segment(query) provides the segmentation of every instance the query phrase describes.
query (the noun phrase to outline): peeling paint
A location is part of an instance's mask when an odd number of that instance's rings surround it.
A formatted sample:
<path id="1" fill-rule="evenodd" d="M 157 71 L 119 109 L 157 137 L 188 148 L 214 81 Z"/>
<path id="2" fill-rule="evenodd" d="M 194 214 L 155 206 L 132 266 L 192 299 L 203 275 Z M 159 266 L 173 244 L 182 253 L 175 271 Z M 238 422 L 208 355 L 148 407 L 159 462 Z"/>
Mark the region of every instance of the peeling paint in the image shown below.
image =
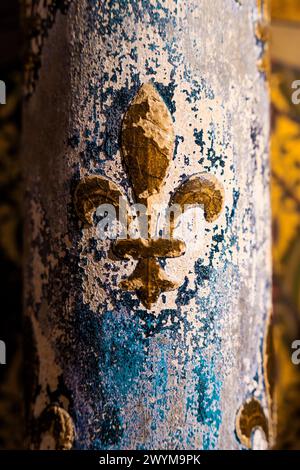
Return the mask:
<path id="1" fill-rule="evenodd" d="M 60 406 L 66 406 L 76 428 L 75 449 L 161 449 L 242 448 L 235 434 L 235 416 L 241 405 L 251 393 L 266 407 L 262 344 L 265 323 L 270 307 L 270 249 L 268 180 L 268 100 L 265 80 L 256 67 L 259 54 L 254 25 L 258 16 L 256 0 L 246 2 L 177 0 L 108 1 L 74 0 L 65 15 L 58 13 L 43 47 L 41 68 L 35 92 L 25 106 L 24 155 L 27 192 L 25 301 L 28 315 L 33 319 L 39 355 L 43 365 L 50 361 L 51 379 L 39 372 L 35 401 L 31 402 L 32 414 L 39 415 L 42 402 L 52 403 L 53 393 Z M 193 174 L 205 171 L 217 178 L 224 188 L 225 209 L 210 226 L 201 214 L 202 233 L 188 241 L 185 256 L 160 260 L 165 272 L 179 281 L 180 288 L 162 294 L 152 309 L 146 309 L 134 293 L 121 290 L 118 284 L 132 273 L 137 261 L 111 258 L 110 241 L 97 241 L 96 226 L 81 227 L 72 200 L 79 180 L 89 175 L 106 176 L 120 186 L 133 203 L 131 184 L 122 164 L 120 142 L 122 119 L 142 84 L 153 82 L 170 112 L 175 132 L 175 149 L 160 195 L 160 202 L 167 204 L 174 189 Z M 41 129 L 44 136 L 38 137 L 35 129 Z M 53 375 L 61 378 L 56 385 Z M 34 287 L 32 272 L 38 284 Z"/>

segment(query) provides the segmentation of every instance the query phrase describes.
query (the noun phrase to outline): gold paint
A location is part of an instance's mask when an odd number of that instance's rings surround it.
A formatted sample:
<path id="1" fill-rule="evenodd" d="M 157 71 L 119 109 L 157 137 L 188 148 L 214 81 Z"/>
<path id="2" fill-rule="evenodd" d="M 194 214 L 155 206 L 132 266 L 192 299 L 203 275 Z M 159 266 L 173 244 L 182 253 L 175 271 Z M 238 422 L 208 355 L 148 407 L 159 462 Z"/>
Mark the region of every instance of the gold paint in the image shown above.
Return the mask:
<path id="1" fill-rule="evenodd" d="M 202 205 L 204 209 L 204 215 L 207 222 L 212 222 L 217 219 L 223 207 L 224 201 L 224 191 L 222 186 L 214 175 L 200 173 L 192 176 L 180 185 L 173 194 L 170 201 L 170 205 L 175 204 L 179 204 L 184 211 L 184 205 Z"/>
<path id="2" fill-rule="evenodd" d="M 142 86 L 125 115 L 122 128 L 122 155 L 130 177 L 137 202 L 146 204 L 149 220 L 151 216 L 151 197 L 155 194 L 159 193 L 173 155 L 175 138 L 172 119 L 168 109 L 157 91 L 150 82 Z M 120 240 L 115 245 L 114 250 L 121 258 L 132 257 L 139 260 L 135 269 L 128 279 L 119 283 L 122 288 L 128 290 L 135 290 L 137 295 L 146 308 L 151 308 L 152 304 L 156 302 L 161 292 L 173 290 L 177 287 L 176 283 L 169 279 L 155 258 L 160 257 L 172 257 L 179 256 L 184 252 L 185 244 L 179 240 L 152 240 L 149 230 L 147 240 Z"/>
<path id="3" fill-rule="evenodd" d="M 259 21 L 261 22 L 256 23 L 255 30 L 255 34 L 258 40 L 263 41 L 261 42 L 266 42 L 269 40 L 270 36 L 270 30 L 269 25 L 268 23 L 264 21 Z"/>
<path id="4" fill-rule="evenodd" d="M 264 379 L 266 391 L 268 411 L 268 419 L 259 401 L 253 397 L 244 403 L 239 410 L 236 417 L 236 433 L 241 444 L 250 449 L 252 446 L 251 439 L 256 428 L 261 428 L 264 432 L 269 448 L 274 447 L 276 432 L 276 400 L 274 390 L 275 371 L 273 334 L 272 323 L 272 314 L 269 313 L 266 329 L 267 333 L 264 340 L 263 361 Z"/>
<path id="5" fill-rule="evenodd" d="M 250 449 L 253 447 L 251 441 L 255 430 L 259 428 L 264 432 L 269 448 L 273 447 L 275 442 L 276 428 L 276 402 L 274 390 L 275 371 L 273 334 L 272 323 L 272 314 L 269 313 L 266 329 L 267 333 L 264 339 L 263 361 L 264 379 L 266 391 L 268 410 L 268 418 L 267 418 L 263 408 L 259 401 L 253 397 L 246 401 L 239 410 L 236 417 L 236 433 L 241 444 Z"/>
<path id="6" fill-rule="evenodd" d="M 118 208 L 119 206 L 120 198 L 124 199 L 126 204 L 126 200 L 122 195 L 120 188 L 112 181 L 101 176 L 89 176 L 81 180 L 76 189 L 74 197 L 74 202 L 77 214 L 82 221 L 92 226 L 93 220 L 93 213 L 99 205 L 109 203 Z"/>
<path id="7" fill-rule="evenodd" d="M 44 410 L 39 419 L 38 427 L 39 431 L 38 440 L 38 444 L 40 447 L 43 437 L 49 435 L 54 439 L 55 443 L 55 450 L 69 450 L 72 448 L 75 436 L 75 431 L 73 422 L 70 416 L 66 410 L 57 405 L 50 405 Z"/>
<path id="8" fill-rule="evenodd" d="M 267 333 L 264 340 L 263 363 L 264 379 L 266 390 L 268 410 L 268 419 L 266 416 L 263 408 L 259 401 L 253 397 L 243 403 L 236 416 L 235 427 L 238 438 L 241 444 L 251 450 L 252 446 L 251 441 L 255 430 L 259 428 L 264 432 L 269 448 L 273 447 L 275 441 L 276 413 L 276 403 L 274 395 L 274 389 L 275 367 L 274 361 L 272 317 L 270 312 L 266 327 Z"/>
<path id="9" fill-rule="evenodd" d="M 172 258 L 181 256 L 184 252 L 185 248 L 185 244 L 183 241 L 174 239 L 163 239 L 144 239 L 122 240 L 118 240 L 115 244 L 113 249 L 116 254 L 121 258 L 131 258 L 136 259 L 154 257 L 152 258 L 165 257 Z"/>
<path id="10" fill-rule="evenodd" d="M 257 62 L 257 67 L 259 71 L 260 72 L 266 75 L 266 77 L 269 77 L 270 71 L 270 61 L 269 52 L 267 51 L 265 51 L 262 56 Z"/>
<path id="11" fill-rule="evenodd" d="M 237 436 L 242 445 L 243 445 L 249 449 L 252 447 L 251 443 L 251 439 L 254 431 L 258 428 L 262 429 L 264 432 L 267 440 L 269 440 L 269 433 L 268 422 L 263 409 L 259 401 L 254 398 L 252 398 L 243 404 L 237 414 L 236 419 L 236 430 Z"/>
<path id="12" fill-rule="evenodd" d="M 152 195 L 159 192 L 171 160 L 173 155 L 175 139 L 172 120 L 171 116 L 164 102 L 152 84 L 148 83 L 142 86 L 129 108 L 124 118 L 122 130 L 122 147 L 123 157 L 129 173 L 136 198 L 138 202 L 146 201 Z"/>
<path id="13" fill-rule="evenodd" d="M 160 294 L 167 291 L 173 290 L 179 285 L 168 278 L 155 258 L 164 257 L 172 258 L 181 256 L 184 252 L 185 248 L 185 244 L 183 241 L 174 239 L 160 239 L 154 240 L 138 239 L 136 240 L 121 240 L 117 241 L 114 247 L 114 251 L 120 258 L 129 258 L 138 259 L 139 261 L 134 271 L 128 279 L 119 283 L 122 288 L 128 290 L 135 290 L 140 299 L 147 308 L 151 308 L 152 304 L 156 302 Z"/>
<path id="14" fill-rule="evenodd" d="M 148 239 L 140 239 L 117 240 L 113 246 L 114 253 L 121 258 L 132 258 L 138 260 L 135 270 L 128 278 L 120 283 L 121 289 L 135 290 L 137 295 L 145 306 L 149 309 L 155 303 L 161 293 L 175 289 L 178 285 L 169 279 L 158 263 L 157 258 L 171 258 L 180 256 L 184 253 L 185 245 L 183 241 L 174 239 L 151 239 L 150 227 L 152 210 L 153 196 L 159 195 L 168 168 L 173 156 L 175 138 L 172 119 L 168 109 L 157 91 L 152 84 L 148 83 L 142 86 L 130 106 L 124 117 L 122 128 L 122 155 L 127 172 L 130 178 L 136 201 L 146 205 L 148 217 Z M 213 175 L 201 173 L 192 176 L 179 186 L 172 196 L 169 204 L 179 204 L 184 211 L 186 205 L 203 204 L 206 221 L 211 222 L 216 219 L 223 207 L 224 195 L 223 188 Z M 91 225 L 93 212 L 99 204 L 110 203 L 118 208 L 121 189 L 113 182 L 100 176 L 86 177 L 78 186 L 75 193 L 75 207 L 80 218 Z M 171 238 L 173 233 L 174 219 L 171 223 Z"/>
<path id="15" fill-rule="evenodd" d="M 270 20 L 270 9 L 269 0 L 258 0 L 257 5 L 258 12 L 260 18 L 255 25 L 255 35 L 258 40 L 262 42 L 262 53 L 260 58 L 258 59 L 257 64 L 258 70 L 262 73 L 269 79 L 270 73 L 270 57 L 269 48 L 270 26 L 269 24 Z"/>
<path id="16" fill-rule="evenodd" d="M 178 284 L 168 278 L 164 270 L 160 266 L 156 259 L 152 257 L 147 258 L 141 258 L 138 263 L 134 271 L 127 280 L 122 281 L 120 285 L 122 288 L 130 291 L 136 291 L 137 295 L 146 308 L 150 309 L 157 300 L 161 293 L 173 290 L 180 286 Z"/>

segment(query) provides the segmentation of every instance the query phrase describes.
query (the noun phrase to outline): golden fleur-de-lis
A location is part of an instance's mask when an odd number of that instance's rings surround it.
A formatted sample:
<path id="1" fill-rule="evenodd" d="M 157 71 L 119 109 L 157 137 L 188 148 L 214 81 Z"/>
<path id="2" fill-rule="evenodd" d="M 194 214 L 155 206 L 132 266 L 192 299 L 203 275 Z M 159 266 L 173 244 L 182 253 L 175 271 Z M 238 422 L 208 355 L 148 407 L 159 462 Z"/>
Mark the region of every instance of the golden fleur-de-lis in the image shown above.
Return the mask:
<path id="1" fill-rule="evenodd" d="M 251 449 L 252 445 L 251 440 L 253 436 L 253 432 L 257 429 L 261 429 L 264 433 L 267 443 L 270 439 L 269 430 L 269 424 L 263 408 L 259 401 L 256 398 L 252 397 L 244 403 L 239 410 L 236 417 L 236 433 L 239 440 L 241 444 L 247 448 Z"/>
<path id="2" fill-rule="evenodd" d="M 173 232 L 175 220 L 172 220 L 171 237 L 167 239 L 161 238 L 156 239 L 151 238 L 150 227 L 153 198 L 159 194 L 165 179 L 167 170 L 173 157 L 175 139 L 172 119 L 167 107 L 155 88 L 150 82 L 142 86 L 130 106 L 123 119 L 122 134 L 122 155 L 125 167 L 129 176 L 136 202 L 144 204 L 147 208 L 148 220 L 148 238 L 116 240 L 113 245 L 114 253 L 121 258 L 131 258 L 137 260 L 137 264 L 132 274 L 120 283 L 121 288 L 131 291 L 135 291 L 144 305 L 149 309 L 155 303 L 162 292 L 173 290 L 178 287 L 177 283 L 169 278 L 159 263 L 159 258 L 169 258 L 181 256 L 185 250 L 185 242 L 173 237 Z M 217 218 L 222 209 L 224 199 L 222 186 L 214 176 L 204 173 L 193 175 L 181 184 L 173 193 L 168 204 L 179 204 L 183 210 L 185 205 L 203 205 L 205 218 L 209 223 Z M 91 176 L 81 180 L 75 192 L 75 206 L 78 214 L 85 223 L 91 224 L 93 211 L 101 204 L 112 203 L 118 210 L 120 197 L 129 208 L 126 197 L 121 190 L 114 182 L 101 176 Z"/>

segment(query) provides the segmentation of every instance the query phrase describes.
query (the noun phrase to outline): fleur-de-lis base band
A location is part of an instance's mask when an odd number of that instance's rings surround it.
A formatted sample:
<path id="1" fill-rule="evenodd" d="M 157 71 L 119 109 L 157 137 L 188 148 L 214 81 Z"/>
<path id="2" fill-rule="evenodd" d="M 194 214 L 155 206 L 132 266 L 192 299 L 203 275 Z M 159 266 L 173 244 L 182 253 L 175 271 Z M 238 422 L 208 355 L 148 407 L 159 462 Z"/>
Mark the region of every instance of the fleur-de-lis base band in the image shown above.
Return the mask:
<path id="1" fill-rule="evenodd" d="M 150 218 L 151 212 L 152 196 L 160 197 L 160 189 L 164 182 L 168 168 L 172 160 L 175 142 L 172 118 L 165 104 L 151 83 L 147 83 L 141 87 L 125 115 L 122 128 L 122 152 L 124 163 L 132 185 L 136 202 L 145 204 Z M 185 246 L 184 241 L 173 238 L 153 240 L 148 232 L 149 239 L 132 239 L 116 241 L 114 251 L 119 256 L 124 258 L 128 256 L 134 259 L 139 260 L 133 273 L 125 280 L 120 283 L 121 288 L 136 292 L 145 307 L 150 308 L 155 303 L 162 292 L 174 290 L 179 284 L 169 279 L 160 266 L 157 258 L 170 258 L 177 257 L 184 253 Z M 213 175 L 201 173 L 186 178 L 171 195 L 169 205 L 178 204 L 184 209 L 186 205 L 197 204 L 204 208 L 205 219 L 210 222 L 214 221 L 222 210 L 224 199 L 223 187 Z M 84 178 L 79 184 L 75 193 L 75 206 L 78 214 L 83 222 L 92 223 L 92 214 L 100 204 L 113 203 L 117 208 L 124 191 L 113 182 L 102 176 Z"/>

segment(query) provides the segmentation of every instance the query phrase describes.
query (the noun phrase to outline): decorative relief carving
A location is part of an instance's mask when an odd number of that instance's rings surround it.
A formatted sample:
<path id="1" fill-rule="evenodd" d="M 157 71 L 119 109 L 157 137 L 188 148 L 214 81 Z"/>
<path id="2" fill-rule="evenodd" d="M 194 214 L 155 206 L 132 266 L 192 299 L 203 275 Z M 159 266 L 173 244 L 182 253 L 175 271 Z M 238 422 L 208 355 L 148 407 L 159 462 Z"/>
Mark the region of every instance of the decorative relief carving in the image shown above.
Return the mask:
<path id="1" fill-rule="evenodd" d="M 125 115 L 122 128 L 122 155 L 131 183 L 136 203 L 143 204 L 147 207 L 148 229 L 148 238 L 125 239 L 117 240 L 113 246 L 114 253 L 121 258 L 132 258 L 138 261 L 134 271 L 128 278 L 120 283 L 120 288 L 135 292 L 146 308 L 150 308 L 155 303 L 162 292 L 173 290 L 178 287 L 177 283 L 169 279 L 159 263 L 158 258 L 171 258 L 181 256 L 185 250 L 185 243 L 181 240 L 173 238 L 173 234 L 176 216 L 171 217 L 170 238 L 151 238 L 151 215 L 153 211 L 153 200 L 159 195 L 168 168 L 173 156 L 175 139 L 172 118 L 164 102 L 152 84 L 148 83 L 142 86 Z M 223 188 L 214 176 L 204 173 L 199 173 L 192 176 L 182 183 L 172 194 L 168 205 L 179 204 L 182 209 L 187 205 L 203 204 L 205 219 L 209 222 L 215 221 L 222 209 L 224 200 Z M 120 188 L 113 182 L 101 176 L 93 176 L 82 179 L 75 192 L 75 207 L 80 218 L 86 223 L 91 224 L 93 213 L 100 204 L 111 203 L 118 209 L 120 202 L 120 198 L 124 201 L 130 215 L 129 205 Z"/>
<path id="2" fill-rule="evenodd" d="M 236 433 L 241 444 L 250 449 L 252 448 L 252 437 L 256 429 L 261 429 L 264 433 L 269 448 L 274 448 L 276 437 L 276 415 L 274 403 L 274 382 L 275 372 L 273 343 L 272 332 L 272 314 L 270 311 L 266 327 L 266 335 L 264 339 L 263 358 L 264 381 L 266 392 L 268 414 L 267 416 L 261 404 L 256 398 L 252 397 L 243 403 L 238 412 L 236 418 Z"/>
<path id="3" fill-rule="evenodd" d="M 170 114 L 164 102 L 154 87 L 149 83 L 142 86 L 125 115 L 122 128 L 122 150 L 123 156 L 131 181 L 137 202 L 142 203 L 149 203 L 149 199 L 153 194 L 157 194 L 161 187 L 173 155 L 175 138 L 172 119 Z"/>
<path id="4" fill-rule="evenodd" d="M 87 224 L 92 225 L 93 221 L 93 214 L 98 205 L 110 203 L 117 209 L 119 208 L 120 198 L 124 201 L 127 207 L 127 199 L 123 196 L 119 186 L 112 181 L 101 176 L 90 176 L 83 179 L 77 186 L 74 197 L 74 201 L 77 214 L 82 221 Z"/>
<path id="5" fill-rule="evenodd" d="M 266 437 L 266 440 L 269 441 L 269 430 L 268 421 L 266 417 L 263 409 L 259 401 L 254 398 L 252 398 L 243 404 L 238 412 L 236 419 L 236 430 L 237 436 L 242 445 L 250 449 L 252 448 L 252 441 L 253 432 L 258 428 L 262 429 Z"/>
<path id="6" fill-rule="evenodd" d="M 49 448 L 57 450 L 68 450 L 72 449 L 75 436 L 75 431 L 73 422 L 68 412 L 59 406 L 51 404 L 42 413 L 38 421 L 38 443 L 37 441 L 38 448 L 42 448 L 47 447 L 47 443 L 49 444 Z"/>

